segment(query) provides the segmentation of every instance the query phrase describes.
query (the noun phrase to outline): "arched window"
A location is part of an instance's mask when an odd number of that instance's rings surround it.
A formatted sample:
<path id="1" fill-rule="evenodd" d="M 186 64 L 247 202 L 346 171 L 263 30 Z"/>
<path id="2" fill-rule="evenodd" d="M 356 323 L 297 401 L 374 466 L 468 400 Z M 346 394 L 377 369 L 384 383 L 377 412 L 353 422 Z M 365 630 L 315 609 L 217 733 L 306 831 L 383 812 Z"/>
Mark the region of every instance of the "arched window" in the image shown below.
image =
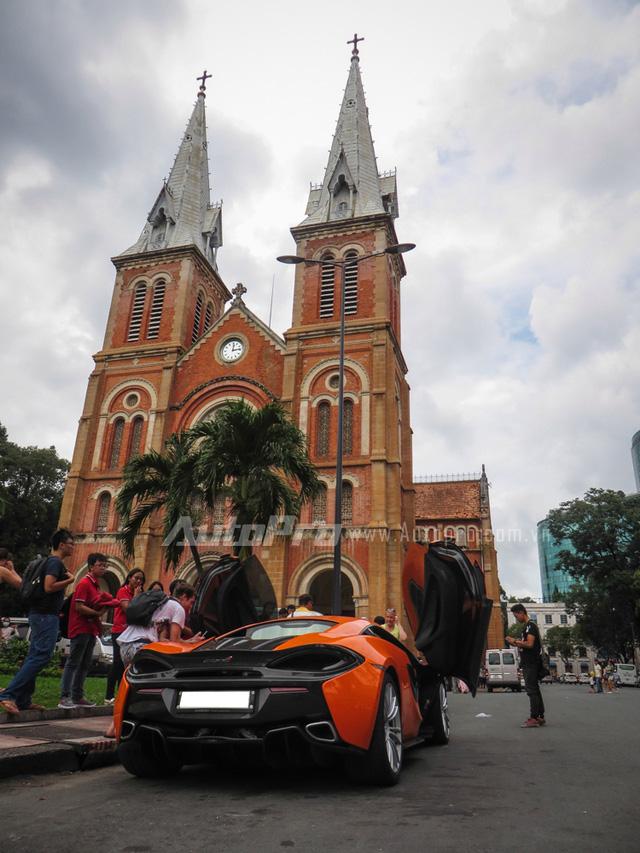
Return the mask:
<path id="1" fill-rule="evenodd" d="M 456 540 L 456 544 L 460 547 L 467 547 L 467 535 L 465 527 L 461 526 L 457 528 Z"/>
<path id="2" fill-rule="evenodd" d="M 128 458 L 138 455 L 140 453 L 142 433 L 144 421 L 143 417 L 138 416 L 133 419 L 131 430 L 131 434 L 129 446 Z"/>
<path id="3" fill-rule="evenodd" d="M 96 532 L 105 532 L 108 527 L 108 522 L 111 500 L 111 496 L 108 492 L 104 492 L 99 496 L 96 523 Z"/>
<path id="4" fill-rule="evenodd" d="M 147 339 L 154 339 L 158 337 L 162 315 L 166 284 L 165 281 L 162 280 L 155 283 L 147 330 Z"/>
<path id="5" fill-rule="evenodd" d="M 327 255 L 323 260 L 321 272 L 320 307 L 319 318 L 331 318 L 334 312 L 335 270 L 335 266 L 329 261 L 333 261 L 332 255 Z"/>
<path id="6" fill-rule="evenodd" d="M 447 539 L 451 539 L 455 540 L 456 533 L 455 532 L 455 528 L 449 526 L 445 528 L 444 533 L 444 538 Z"/>
<path id="7" fill-rule="evenodd" d="M 343 417 L 343 453 L 350 456 L 353 452 L 353 419 L 354 405 L 352 400 L 348 398 L 344 400 Z"/>
<path id="8" fill-rule="evenodd" d="M 345 264 L 343 270 L 344 281 L 343 279 L 345 307 L 345 315 L 354 314 L 357 312 L 358 304 L 358 273 L 357 252 L 352 250 L 345 254 Z"/>
<path id="9" fill-rule="evenodd" d="M 213 313 L 213 302 L 208 302 L 206 309 L 205 315 L 204 326 L 203 331 L 207 331 L 211 327 L 212 323 Z"/>
<path id="10" fill-rule="evenodd" d="M 316 448 L 316 453 L 318 457 L 324 457 L 328 455 L 329 451 L 330 412 L 331 407 L 328 402 L 322 401 L 317 408 Z"/>
<path id="11" fill-rule="evenodd" d="M 326 523 L 327 507 L 327 487 L 323 484 L 313 500 L 312 509 L 312 523 L 321 524 Z"/>
<path id="12" fill-rule="evenodd" d="M 203 303 L 203 297 L 201 291 L 197 297 L 195 309 L 193 330 L 191 342 L 193 345 L 200 335 L 200 327 L 202 315 Z"/>
<path id="13" fill-rule="evenodd" d="M 124 418 L 119 418 L 113 423 L 109 468 L 117 468 L 119 465 L 120 454 L 124 430 Z"/>
<path id="14" fill-rule="evenodd" d="M 127 340 L 132 341 L 138 340 L 140 336 L 141 327 L 146 297 L 147 286 L 145 282 L 140 282 L 136 287 L 134 293 L 131 315 Z"/>
<path id="15" fill-rule="evenodd" d="M 341 520 L 342 525 L 347 526 L 353 524 L 353 487 L 350 481 L 343 481 L 342 488 Z"/>

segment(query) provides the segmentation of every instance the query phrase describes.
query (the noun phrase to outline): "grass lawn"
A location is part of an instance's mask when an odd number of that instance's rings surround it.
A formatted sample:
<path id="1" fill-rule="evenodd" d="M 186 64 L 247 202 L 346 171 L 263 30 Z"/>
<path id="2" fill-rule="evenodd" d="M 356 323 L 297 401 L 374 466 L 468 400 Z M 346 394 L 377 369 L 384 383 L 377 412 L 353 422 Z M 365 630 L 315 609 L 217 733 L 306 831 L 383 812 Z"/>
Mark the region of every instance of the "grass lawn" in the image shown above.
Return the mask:
<path id="1" fill-rule="evenodd" d="M 56 708 L 60 698 L 60 677 L 47 677 L 41 676 L 37 678 L 36 689 L 33 699 L 34 703 L 43 705 L 49 708 Z M 88 677 L 85 682 L 85 697 L 99 704 L 103 704 L 106 690 L 106 677 Z M 13 676 L 0 674 L 0 688 L 6 687 Z"/>

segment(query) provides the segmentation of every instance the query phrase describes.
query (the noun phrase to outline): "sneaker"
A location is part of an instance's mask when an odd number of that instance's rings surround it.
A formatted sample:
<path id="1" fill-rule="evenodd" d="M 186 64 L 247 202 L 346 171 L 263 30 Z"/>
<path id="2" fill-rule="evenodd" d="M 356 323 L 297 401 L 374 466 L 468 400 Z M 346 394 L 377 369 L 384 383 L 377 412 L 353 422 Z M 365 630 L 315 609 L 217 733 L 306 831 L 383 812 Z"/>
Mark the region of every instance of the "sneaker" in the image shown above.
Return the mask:
<path id="1" fill-rule="evenodd" d="M 104 700 L 104 704 L 109 705 L 113 705 L 115 702 L 115 698 L 107 698 Z"/>
<path id="2" fill-rule="evenodd" d="M 76 707 L 76 703 L 72 699 L 68 697 L 63 697 L 58 704 L 57 708 L 64 709 L 72 709 Z"/>
<path id="3" fill-rule="evenodd" d="M 85 707 L 87 708 L 92 707 L 96 707 L 96 703 L 89 700 L 83 697 L 75 702 L 75 707 Z"/>
<path id="4" fill-rule="evenodd" d="M 534 718 L 529 718 L 520 726 L 523 728 L 534 728 L 540 726 L 538 719 Z"/>
<path id="5" fill-rule="evenodd" d="M 544 717 L 537 717 L 537 721 L 539 726 L 543 726 L 546 725 L 546 721 Z"/>

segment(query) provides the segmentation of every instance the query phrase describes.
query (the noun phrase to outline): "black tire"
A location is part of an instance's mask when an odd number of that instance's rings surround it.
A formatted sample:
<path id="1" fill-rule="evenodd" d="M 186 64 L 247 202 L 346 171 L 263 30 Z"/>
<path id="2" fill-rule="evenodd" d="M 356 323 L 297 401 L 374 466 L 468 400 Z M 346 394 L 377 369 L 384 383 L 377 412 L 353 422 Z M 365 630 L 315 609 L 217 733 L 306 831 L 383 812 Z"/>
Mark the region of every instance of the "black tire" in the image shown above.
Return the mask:
<path id="1" fill-rule="evenodd" d="M 352 756 L 347 759 L 346 770 L 351 779 L 358 782 L 383 786 L 393 786 L 399 781 L 402 765 L 403 748 L 399 691 L 395 679 L 387 672 L 384 678 L 371 744 L 366 754 L 359 756 Z"/>
<path id="2" fill-rule="evenodd" d="M 490 693 L 494 692 L 493 691 L 493 687 L 489 686 L 487 688 L 487 692 Z"/>
<path id="3" fill-rule="evenodd" d="M 182 765 L 180 761 L 174 758 L 161 758 L 153 754 L 149 748 L 137 741 L 126 741 L 119 744 L 118 749 L 118 758 L 127 772 L 139 778 L 164 778 L 174 775 L 180 770 Z"/>
<path id="4" fill-rule="evenodd" d="M 444 682 L 440 681 L 438 684 L 435 697 L 429 710 L 427 717 L 427 721 L 433 732 L 427 742 L 432 745 L 448 745 L 450 737 L 450 723 L 448 713 L 447 691 Z"/>

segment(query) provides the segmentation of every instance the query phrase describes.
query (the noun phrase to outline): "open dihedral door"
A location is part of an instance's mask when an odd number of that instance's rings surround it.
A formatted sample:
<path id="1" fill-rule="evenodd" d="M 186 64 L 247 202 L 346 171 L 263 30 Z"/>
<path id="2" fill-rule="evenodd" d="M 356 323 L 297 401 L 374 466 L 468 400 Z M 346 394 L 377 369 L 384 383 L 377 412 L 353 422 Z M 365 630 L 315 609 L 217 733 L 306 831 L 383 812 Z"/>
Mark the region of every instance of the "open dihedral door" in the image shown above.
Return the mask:
<path id="1" fill-rule="evenodd" d="M 276 617 L 276 599 L 272 584 L 260 561 L 254 555 L 243 561 L 227 555 L 206 570 L 198 582 L 196 597 L 190 616 L 190 625 L 194 631 L 200 631 L 210 636 L 217 636 L 245 625 Z"/>
<path id="2" fill-rule="evenodd" d="M 406 556 L 403 575 L 404 601 L 416 646 L 424 655 L 430 667 L 440 675 L 457 677 L 464 681 L 475 695 L 493 602 L 485 597 L 483 572 L 470 562 L 462 550 L 454 544 L 439 542 L 427 545 L 411 544 Z"/>

